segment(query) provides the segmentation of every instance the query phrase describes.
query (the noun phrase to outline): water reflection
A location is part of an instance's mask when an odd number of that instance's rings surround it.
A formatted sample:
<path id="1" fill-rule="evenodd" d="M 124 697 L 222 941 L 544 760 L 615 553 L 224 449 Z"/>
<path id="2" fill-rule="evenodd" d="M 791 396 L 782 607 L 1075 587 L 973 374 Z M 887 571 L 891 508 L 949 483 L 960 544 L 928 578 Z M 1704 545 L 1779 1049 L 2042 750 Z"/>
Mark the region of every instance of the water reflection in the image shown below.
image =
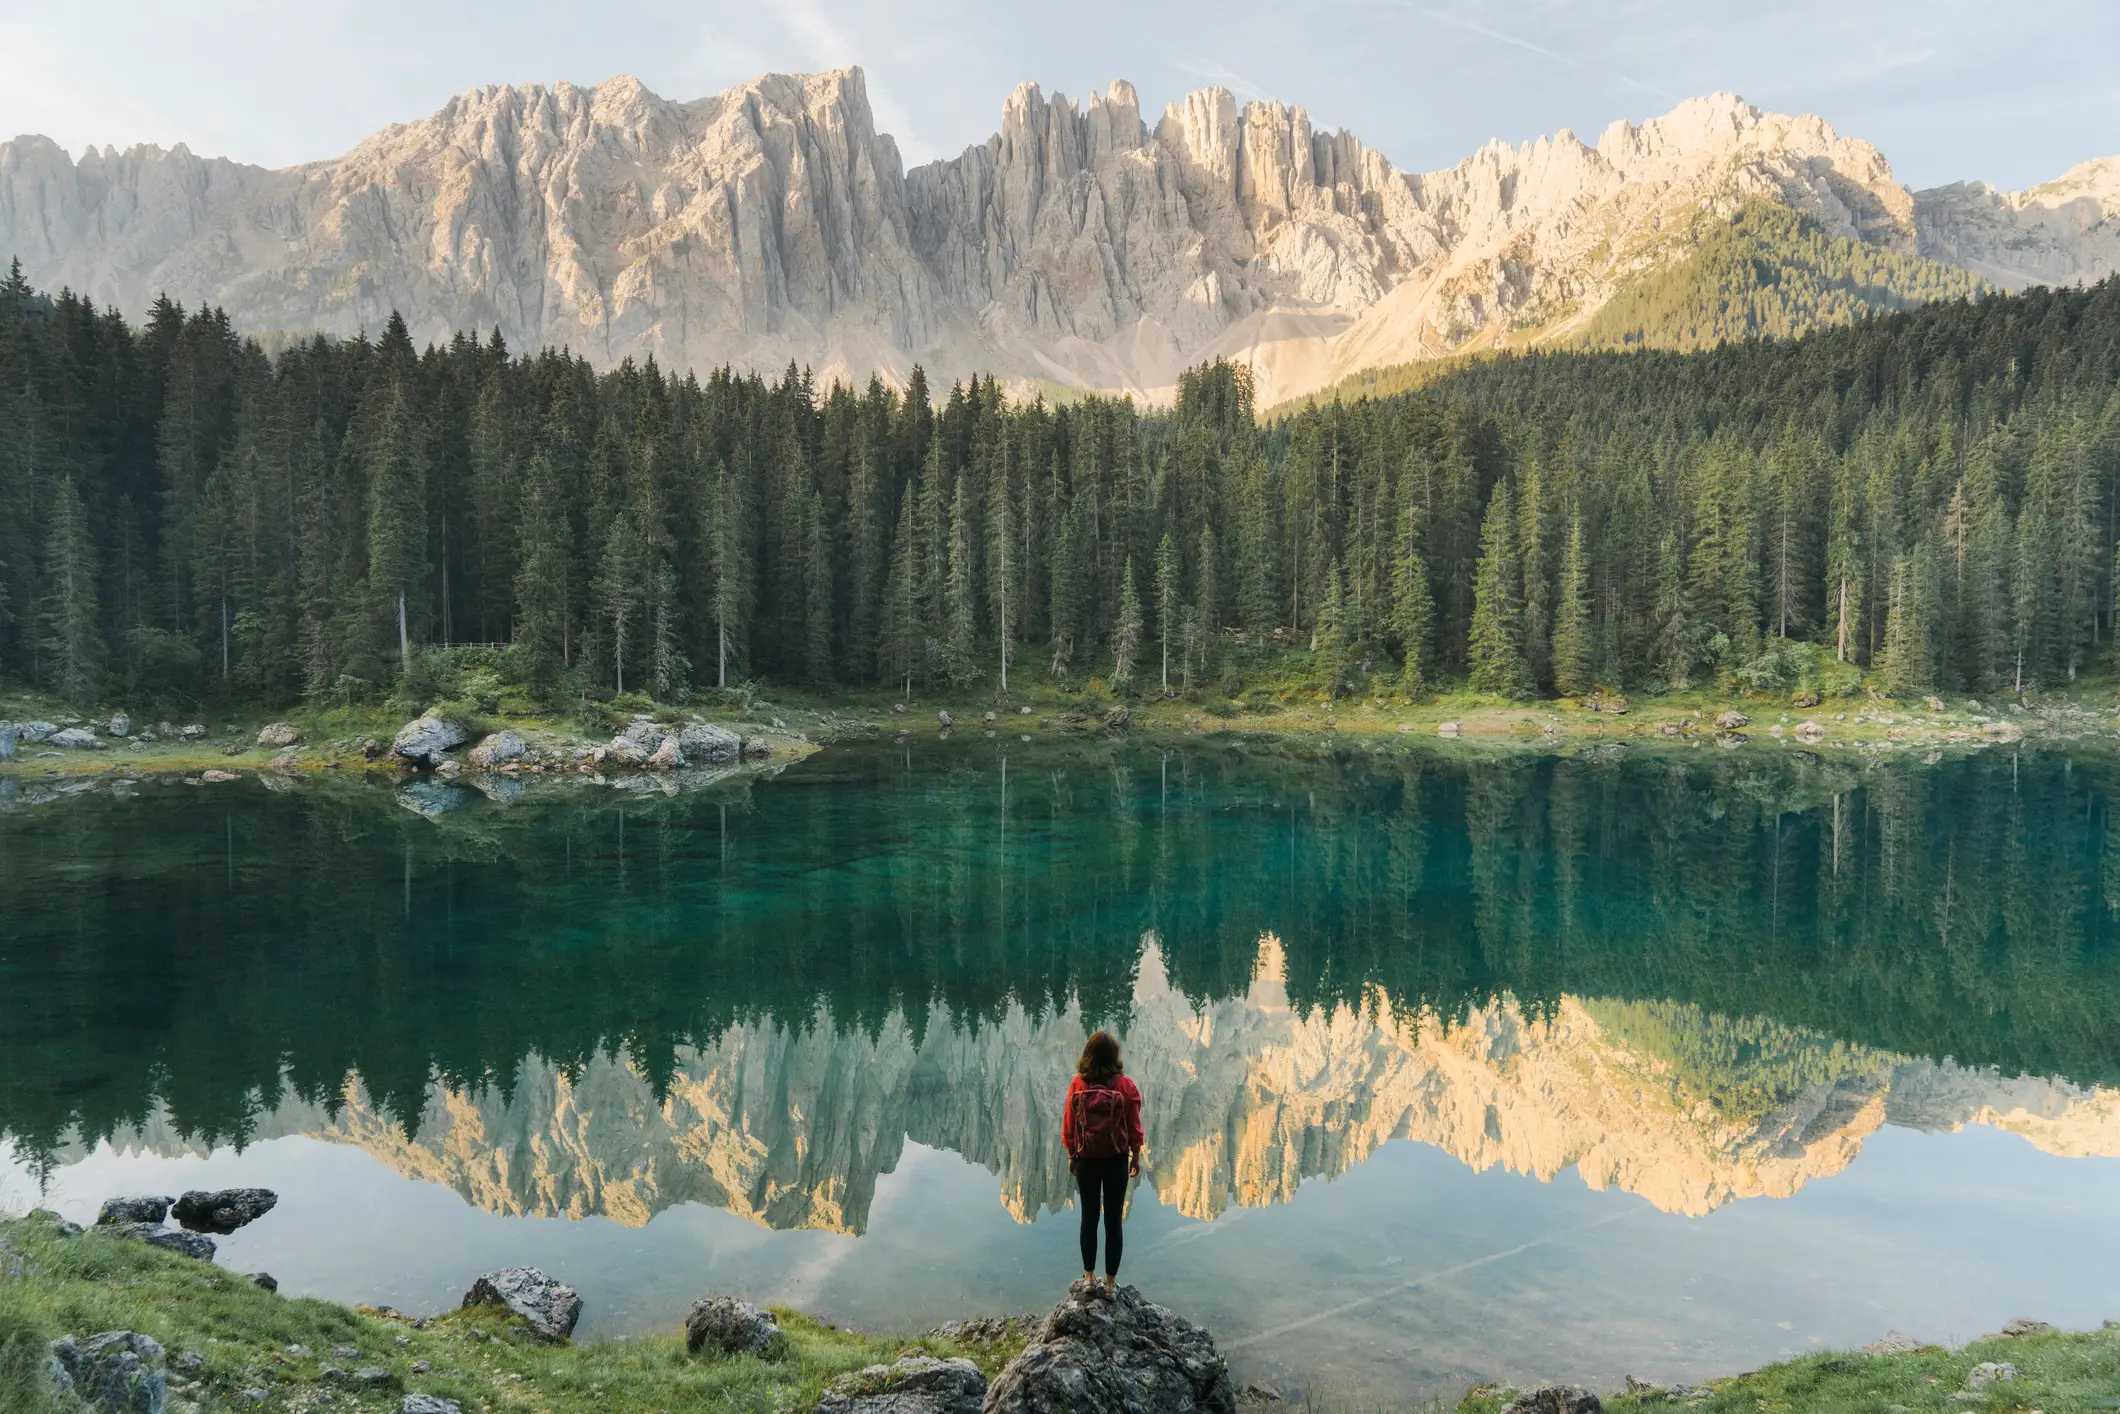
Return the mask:
<path id="1" fill-rule="evenodd" d="M 1198 1006 L 1171 986 L 1156 942 L 1146 941 L 1125 1029 L 1130 1069 L 1149 1097 L 1147 1179 L 1161 1203 L 1192 1219 L 1288 1201 L 1305 1178 L 1340 1176 L 1394 1138 L 1431 1144 L 1476 1171 L 1498 1168 L 1548 1181 L 1571 1168 L 1591 1187 L 1636 1193 L 1664 1212 L 1701 1216 L 1735 1199 L 1786 1196 L 1846 1168 L 1884 1125 L 1937 1134 L 1975 1125 L 2014 1133 L 2050 1155 L 2120 1157 L 2120 1092 L 1850 1047 L 1758 1019 L 1734 1021 L 1684 1006 L 1569 997 L 1540 1017 L 1502 998 L 1459 1020 L 1410 1016 L 1384 999 L 1300 1013 L 1289 1004 L 1279 941 L 1261 943 L 1255 980 L 1243 995 Z M 864 1233 L 880 1175 L 896 1170 L 909 1142 L 958 1153 L 998 1176 L 1001 1205 L 1020 1222 L 1067 1204 L 1071 1190 L 1058 1137 L 1058 1093 L 1085 1030 L 1078 1009 L 1036 1018 L 1017 1006 L 996 1021 L 965 1025 L 936 1008 L 917 1029 L 900 1016 L 872 1032 L 766 1021 L 731 1028 L 712 1046 L 686 1049 L 659 1090 L 623 1055 L 600 1056 L 571 1071 L 528 1057 L 505 1088 L 435 1086 L 411 1129 L 377 1107 L 356 1076 L 327 1105 L 290 1099 L 257 1120 L 252 1141 L 299 1135 L 357 1145 L 402 1175 L 444 1185 L 490 1213 L 547 1217 L 604 1216 L 637 1228 L 676 1203 L 706 1203 L 772 1228 Z M 110 1136 L 119 1152 L 204 1153 L 160 1116 Z M 68 1164 L 86 1153 L 78 1141 L 53 1157 Z M 1698 1063 L 1709 1055 L 1729 1058 L 1712 1073 Z"/>

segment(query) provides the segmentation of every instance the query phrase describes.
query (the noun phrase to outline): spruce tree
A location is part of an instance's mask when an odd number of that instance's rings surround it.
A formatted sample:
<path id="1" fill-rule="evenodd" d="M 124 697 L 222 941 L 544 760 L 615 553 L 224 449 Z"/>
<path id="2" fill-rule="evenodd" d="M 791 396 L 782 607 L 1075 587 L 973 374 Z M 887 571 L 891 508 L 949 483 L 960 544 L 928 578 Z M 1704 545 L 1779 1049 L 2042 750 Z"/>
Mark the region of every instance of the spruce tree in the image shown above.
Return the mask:
<path id="1" fill-rule="evenodd" d="M 1133 563 L 1129 556 L 1123 570 L 1117 616 L 1112 635 L 1114 662 L 1113 682 L 1115 686 L 1130 682 L 1139 651 L 1144 626 L 1142 607 L 1136 587 Z"/>
<path id="2" fill-rule="evenodd" d="M 1518 595 L 1521 568 L 1516 556 L 1514 504 L 1506 482 L 1496 485 L 1482 524 L 1481 552 L 1474 584 L 1474 598 L 1468 652 L 1471 686 L 1475 692 L 1519 698 L 1529 693 L 1528 674 L 1522 650 Z"/>
<path id="3" fill-rule="evenodd" d="M 967 478 L 959 478 L 952 500 L 947 525 L 948 554 L 944 588 L 942 651 L 942 668 L 954 687 L 965 690 L 982 675 L 977 656 L 977 612 L 974 580 L 973 545 L 966 494 Z"/>
<path id="4" fill-rule="evenodd" d="M 370 442 L 366 469 L 369 491 L 368 518 L 368 587 L 381 627 L 380 636 L 396 648 L 399 674 L 409 672 L 412 623 L 421 616 L 420 592 L 424 585 L 427 563 L 426 460 L 408 398 L 402 385 L 393 384 L 388 392 Z"/>
<path id="5" fill-rule="evenodd" d="M 86 509 L 70 475 L 59 478 L 49 516 L 44 561 L 45 592 L 42 609 L 44 680 L 60 697 L 84 707 L 95 699 L 101 683 L 104 655 L 98 594 L 98 563 Z"/>
<path id="6" fill-rule="evenodd" d="M 639 620 L 644 598 L 643 581 L 647 557 L 630 508 L 621 510 L 612 520 L 599 564 L 595 584 L 596 604 L 601 628 L 608 635 L 605 644 L 616 692 L 626 693 L 627 654 L 632 636 L 640 631 Z"/>
<path id="7" fill-rule="evenodd" d="M 829 686 L 833 676 L 832 626 L 833 576 L 821 493 L 812 490 L 807 500 L 804 519 L 805 668 L 810 683 Z"/>
<path id="8" fill-rule="evenodd" d="M 571 555 L 567 525 L 548 455 L 542 449 L 532 457 L 526 480 L 524 505 L 518 541 L 514 612 L 515 649 L 526 685 L 539 699 L 550 698 L 565 667 L 568 563 Z"/>
<path id="9" fill-rule="evenodd" d="M 1554 692 L 1561 697 L 1579 697 L 1591 688 L 1591 658 L 1588 559 L 1580 506 L 1570 508 L 1567 540 L 1560 571 L 1559 595 L 1555 615 L 1552 654 Z"/>
<path id="10" fill-rule="evenodd" d="M 879 643 L 879 670 L 886 678 L 902 682 L 901 702 L 910 703 L 912 684 L 921 662 L 924 618 L 920 592 L 921 558 L 915 497 L 909 492 L 903 501 L 894 537 L 882 603 L 883 619 Z"/>
<path id="11" fill-rule="evenodd" d="M 1182 602 L 1179 560 L 1172 535 L 1166 531 L 1160 542 L 1156 558 L 1156 596 L 1160 651 L 1160 684 L 1167 695 L 1169 689 L 1169 670 L 1173 635 L 1180 627 L 1178 621 Z"/>
<path id="12" fill-rule="evenodd" d="M 1420 501 L 1410 494 L 1400 512 L 1395 535 L 1392 574 L 1392 609 L 1388 630 L 1397 638 L 1402 656 L 1401 689 L 1416 701 L 1426 696 L 1436 684 L 1436 666 L 1433 656 L 1435 606 L 1429 584 L 1427 567 L 1421 549 L 1423 514 Z"/>

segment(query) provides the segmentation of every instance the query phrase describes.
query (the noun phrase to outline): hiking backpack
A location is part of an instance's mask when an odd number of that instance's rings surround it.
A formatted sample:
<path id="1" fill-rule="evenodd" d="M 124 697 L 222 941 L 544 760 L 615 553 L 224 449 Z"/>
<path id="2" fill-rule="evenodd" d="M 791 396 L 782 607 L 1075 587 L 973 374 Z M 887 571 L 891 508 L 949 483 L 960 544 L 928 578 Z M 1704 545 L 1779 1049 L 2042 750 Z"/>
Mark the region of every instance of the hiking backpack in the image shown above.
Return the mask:
<path id="1" fill-rule="evenodd" d="M 1115 1087 L 1087 1085 L 1072 1096 L 1074 1128 L 1078 1146 L 1077 1158 L 1109 1158 L 1129 1153 L 1130 1147 L 1125 1096 Z"/>

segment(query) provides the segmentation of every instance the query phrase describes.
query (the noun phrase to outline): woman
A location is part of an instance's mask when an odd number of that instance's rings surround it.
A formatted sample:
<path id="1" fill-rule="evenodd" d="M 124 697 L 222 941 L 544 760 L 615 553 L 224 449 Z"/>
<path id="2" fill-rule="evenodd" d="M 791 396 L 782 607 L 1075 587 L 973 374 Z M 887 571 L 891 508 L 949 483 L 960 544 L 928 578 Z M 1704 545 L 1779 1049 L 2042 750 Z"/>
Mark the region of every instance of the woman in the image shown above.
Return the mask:
<path id="1" fill-rule="evenodd" d="M 1141 1124 L 1141 1094 L 1133 1081 L 1123 1073 L 1119 1042 L 1108 1032 L 1100 1030 L 1088 1037 L 1068 1092 L 1063 1121 L 1063 1138 L 1078 1185 L 1081 1216 L 1080 1239 L 1085 1281 L 1094 1284 L 1100 1211 L 1105 1225 L 1105 1295 L 1114 1292 L 1123 1249 L 1122 1215 L 1128 1179 L 1139 1175 L 1139 1160 L 1146 1141 Z"/>

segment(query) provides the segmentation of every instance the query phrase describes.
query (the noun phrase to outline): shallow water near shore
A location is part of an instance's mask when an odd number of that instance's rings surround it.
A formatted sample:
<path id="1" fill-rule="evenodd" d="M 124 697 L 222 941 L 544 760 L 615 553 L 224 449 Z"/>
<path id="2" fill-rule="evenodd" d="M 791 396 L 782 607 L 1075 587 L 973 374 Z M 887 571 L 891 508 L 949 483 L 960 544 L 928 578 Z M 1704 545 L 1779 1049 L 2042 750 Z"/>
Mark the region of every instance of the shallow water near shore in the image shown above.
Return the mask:
<path id="1" fill-rule="evenodd" d="M 472 793 L 415 812 L 382 786 L 153 785 L 0 812 L 0 1203 L 89 1215 L 111 1193 L 260 1182 L 284 1195 L 272 1216 L 221 1243 L 225 1264 L 273 1271 L 289 1291 L 424 1310 L 452 1304 L 479 1270 L 534 1262 L 581 1288 L 587 1337 L 665 1330 L 702 1290 L 733 1290 L 869 1328 L 1047 1306 L 1076 1268 L 1057 1102 L 1086 1025 L 1118 1028 L 1149 1104 L 1150 1154 L 1129 1222 L 1125 1278 L 1211 1327 L 1246 1376 L 1408 1399 L 1491 1378 L 1694 1379 L 1901 1328 L 1934 1340 L 1971 1338 L 2020 1313 L 2080 1326 L 2120 1314 L 2120 1000 L 2120 841 L 2107 845 L 2110 757 L 1992 753 L 1926 767 L 1693 753 L 1466 759 L 1353 752 L 1307 759 L 1137 742 L 1021 750 L 977 739 L 834 748 L 779 775 L 656 796 L 591 790 L 503 805 Z"/>

